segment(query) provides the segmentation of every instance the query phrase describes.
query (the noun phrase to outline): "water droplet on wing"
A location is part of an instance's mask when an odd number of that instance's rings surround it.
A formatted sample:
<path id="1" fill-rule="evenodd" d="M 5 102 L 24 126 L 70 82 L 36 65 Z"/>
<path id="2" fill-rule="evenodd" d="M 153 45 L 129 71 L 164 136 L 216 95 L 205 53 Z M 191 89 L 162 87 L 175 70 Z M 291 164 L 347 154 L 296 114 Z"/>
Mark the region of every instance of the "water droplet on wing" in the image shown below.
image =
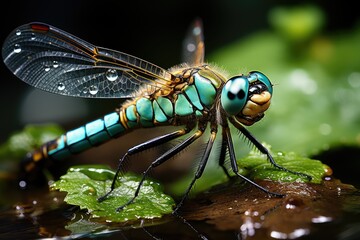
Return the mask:
<path id="1" fill-rule="evenodd" d="M 93 95 L 97 94 L 98 92 L 99 91 L 97 86 L 93 85 L 92 84 L 89 88 L 89 93 Z"/>
<path id="2" fill-rule="evenodd" d="M 65 89 L 65 85 L 64 84 L 60 82 L 59 84 L 58 82 L 58 86 L 57 86 L 59 91 L 61 91 Z"/>
<path id="3" fill-rule="evenodd" d="M 59 64 L 57 61 L 53 61 L 53 67 L 56 68 L 60 65 Z"/>
<path id="4" fill-rule="evenodd" d="M 106 78 L 110 81 L 114 81 L 118 78 L 118 74 L 116 70 L 114 69 L 108 69 L 106 73 Z"/>
<path id="5" fill-rule="evenodd" d="M 21 48 L 19 44 L 15 44 L 14 47 L 14 52 L 16 53 L 20 53 L 21 52 Z"/>

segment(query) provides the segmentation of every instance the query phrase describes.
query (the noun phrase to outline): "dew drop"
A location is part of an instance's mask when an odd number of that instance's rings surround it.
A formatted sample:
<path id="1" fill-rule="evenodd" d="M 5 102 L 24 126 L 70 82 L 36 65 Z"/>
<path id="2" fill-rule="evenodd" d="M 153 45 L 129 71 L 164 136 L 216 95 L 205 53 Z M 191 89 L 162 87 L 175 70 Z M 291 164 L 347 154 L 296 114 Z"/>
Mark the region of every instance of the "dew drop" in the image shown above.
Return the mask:
<path id="1" fill-rule="evenodd" d="M 58 82 L 58 89 L 59 91 L 63 91 L 65 89 L 65 85 L 64 84 L 60 82 L 59 84 Z"/>
<path id="2" fill-rule="evenodd" d="M 53 67 L 56 68 L 60 65 L 59 64 L 57 61 L 53 61 Z"/>
<path id="3" fill-rule="evenodd" d="M 49 66 L 45 66 L 44 70 L 47 72 L 49 72 L 51 68 Z"/>
<path id="4" fill-rule="evenodd" d="M 83 94 L 87 94 L 88 92 L 88 88 L 84 87 L 86 88 L 83 88 L 82 92 Z"/>
<path id="5" fill-rule="evenodd" d="M 20 53 L 21 52 L 21 48 L 19 44 L 15 44 L 14 47 L 14 52 L 16 53 Z"/>
<path id="6" fill-rule="evenodd" d="M 17 36 L 21 35 L 21 31 L 18 29 L 17 31 L 16 29 L 16 34 Z"/>
<path id="7" fill-rule="evenodd" d="M 98 93 L 98 87 L 94 85 L 91 85 L 89 88 L 89 93 L 93 95 L 94 95 Z"/>
<path id="8" fill-rule="evenodd" d="M 106 73 L 106 78 L 110 81 L 114 81 L 118 78 L 118 74 L 116 70 L 114 69 L 108 69 Z"/>
<path id="9" fill-rule="evenodd" d="M 31 36 L 30 40 L 31 38 L 31 40 L 35 40 L 35 33 L 32 33 Z"/>

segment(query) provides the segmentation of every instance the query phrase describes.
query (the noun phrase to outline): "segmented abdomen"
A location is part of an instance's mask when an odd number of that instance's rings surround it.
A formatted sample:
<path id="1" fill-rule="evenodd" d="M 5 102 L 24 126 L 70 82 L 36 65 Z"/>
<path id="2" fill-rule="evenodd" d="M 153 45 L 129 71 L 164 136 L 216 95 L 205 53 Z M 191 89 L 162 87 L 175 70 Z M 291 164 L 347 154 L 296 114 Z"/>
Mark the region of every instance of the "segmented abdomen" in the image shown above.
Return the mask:
<path id="1" fill-rule="evenodd" d="M 159 97 L 156 99 L 151 100 L 145 97 L 141 97 L 128 102 L 120 109 L 106 115 L 102 118 L 95 120 L 75 129 L 69 131 L 65 133 L 58 138 L 45 144 L 37 151 L 42 154 L 39 158 L 63 159 L 73 154 L 82 152 L 90 148 L 101 144 L 113 138 L 118 137 L 132 129 L 139 127 L 154 127 L 152 126 L 171 124 L 171 120 L 174 115 L 174 109 L 173 104 L 167 97 Z M 36 151 L 32 154 L 35 158 Z"/>

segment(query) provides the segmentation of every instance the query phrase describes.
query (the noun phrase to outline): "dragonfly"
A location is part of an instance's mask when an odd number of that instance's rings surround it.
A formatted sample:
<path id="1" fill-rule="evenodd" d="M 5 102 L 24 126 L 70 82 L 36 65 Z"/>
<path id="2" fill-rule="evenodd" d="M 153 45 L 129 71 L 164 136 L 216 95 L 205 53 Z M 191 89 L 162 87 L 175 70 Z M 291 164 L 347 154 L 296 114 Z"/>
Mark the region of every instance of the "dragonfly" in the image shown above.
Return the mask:
<path id="1" fill-rule="evenodd" d="M 230 175 L 224 163 L 227 156 L 229 156 L 232 173 L 268 194 L 280 197 L 285 195 L 270 191 L 239 173 L 232 136 L 230 129 L 230 123 L 263 154 L 275 168 L 310 179 L 309 175 L 291 170 L 277 164 L 267 148 L 258 141 L 246 128 L 262 119 L 270 104 L 273 92 L 273 86 L 269 78 L 259 71 L 255 71 L 230 77 L 222 70 L 204 61 L 205 47 L 202 20 L 195 20 L 186 36 L 183 49 L 184 63 L 169 69 L 165 69 L 137 57 L 118 51 L 96 46 L 62 30 L 44 23 L 35 22 L 23 25 L 12 31 L 3 44 L 2 55 L 4 62 L 11 72 L 24 82 L 36 88 L 49 92 L 67 96 L 91 98 L 124 98 L 128 99 L 120 107 L 102 117 L 67 132 L 27 154 L 22 164 L 22 168 L 25 173 L 30 173 L 46 162 L 54 162 L 124 135 L 134 129 L 164 126 L 181 126 L 180 129 L 153 138 L 131 148 L 120 158 L 115 176 L 108 192 L 97 200 L 104 201 L 113 191 L 120 173 L 123 169 L 123 163 L 132 155 L 182 137 L 185 139 L 157 156 L 145 170 L 133 196 L 124 204 L 118 207 L 117 212 L 134 202 L 139 193 L 143 183 L 151 170 L 167 161 L 200 138 L 208 130 L 210 134 L 206 146 L 190 183 L 174 211 L 178 210 L 188 196 L 196 180 L 202 176 L 220 129 L 221 129 L 221 145 L 218 163 L 228 177 Z"/>

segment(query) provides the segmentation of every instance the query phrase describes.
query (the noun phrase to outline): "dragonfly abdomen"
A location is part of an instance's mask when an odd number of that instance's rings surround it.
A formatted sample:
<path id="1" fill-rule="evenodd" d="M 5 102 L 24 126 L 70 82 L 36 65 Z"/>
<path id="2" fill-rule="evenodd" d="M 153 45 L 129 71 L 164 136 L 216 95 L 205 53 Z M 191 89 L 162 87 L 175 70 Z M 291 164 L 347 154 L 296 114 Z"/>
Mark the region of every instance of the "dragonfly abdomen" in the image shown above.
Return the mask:
<path id="1" fill-rule="evenodd" d="M 106 115 L 103 118 L 95 120 L 75 129 L 72 130 L 62 135 L 53 142 L 49 142 L 47 148 L 47 152 L 49 157 L 56 159 L 62 159 L 67 157 L 72 154 L 78 153 L 100 144 L 110 139 L 118 136 L 126 130 L 126 129 L 121 122 L 118 112 L 113 112 Z"/>
<path id="2" fill-rule="evenodd" d="M 106 115 L 102 118 L 95 120 L 75 129 L 69 131 L 63 134 L 59 137 L 42 145 L 40 148 L 35 150 L 28 155 L 24 163 L 24 167 L 26 172 L 32 171 L 36 167 L 37 163 L 41 162 L 46 159 L 56 160 L 60 160 L 70 156 L 70 155 L 82 152 L 94 146 L 96 146 L 120 135 L 126 131 L 127 127 L 125 127 L 120 119 L 120 112 L 115 111 Z"/>

